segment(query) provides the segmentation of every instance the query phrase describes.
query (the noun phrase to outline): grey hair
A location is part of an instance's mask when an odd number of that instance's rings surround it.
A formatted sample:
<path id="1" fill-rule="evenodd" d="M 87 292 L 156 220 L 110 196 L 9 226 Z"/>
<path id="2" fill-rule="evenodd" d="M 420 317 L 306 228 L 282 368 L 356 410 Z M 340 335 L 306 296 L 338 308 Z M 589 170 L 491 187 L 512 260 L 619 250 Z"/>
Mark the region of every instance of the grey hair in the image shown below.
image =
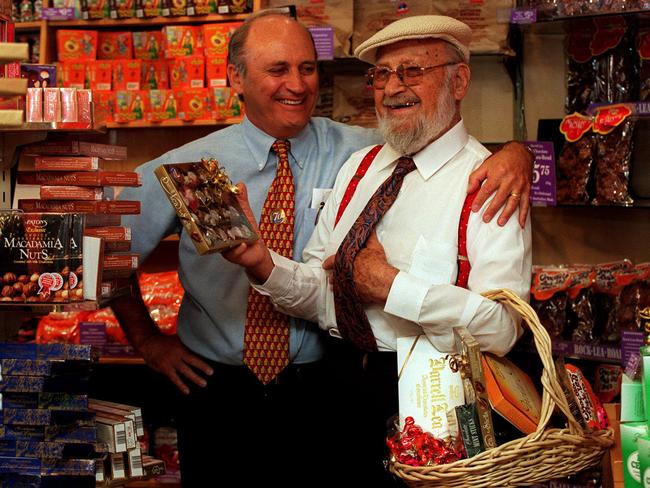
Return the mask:
<path id="1" fill-rule="evenodd" d="M 227 63 L 234 65 L 237 70 L 242 76 L 246 76 L 246 68 L 245 57 L 246 59 L 245 46 L 246 42 L 251 26 L 257 20 L 264 17 L 273 16 L 285 16 L 293 19 L 308 35 L 315 53 L 316 49 L 314 41 L 309 30 L 303 24 L 289 16 L 285 8 L 271 8 L 258 11 L 247 17 L 243 24 L 234 31 L 229 41 L 228 48 Z"/>

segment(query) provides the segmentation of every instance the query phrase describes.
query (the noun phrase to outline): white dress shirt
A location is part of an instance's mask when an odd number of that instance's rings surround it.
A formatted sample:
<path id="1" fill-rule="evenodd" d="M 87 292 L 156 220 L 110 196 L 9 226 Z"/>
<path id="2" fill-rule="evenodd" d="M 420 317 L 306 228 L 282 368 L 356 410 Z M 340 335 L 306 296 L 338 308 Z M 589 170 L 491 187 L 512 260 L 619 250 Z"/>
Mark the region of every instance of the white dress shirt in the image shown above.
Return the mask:
<path id="1" fill-rule="evenodd" d="M 529 218 L 522 230 L 515 215 L 501 228 L 494 220 L 484 224 L 481 219 L 489 201 L 477 213 L 471 213 L 467 231 L 467 250 L 471 268 L 467 289 L 456 287 L 459 219 L 465 198 L 469 174 L 491 153 L 468 134 L 462 120 L 441 137 L 413 156 L 417 169 L 406 176 L 397 200 L 376 226 L 377 237 L 385 250 L 388 263 L 399 269 L 385 305 L 368 304 L 365 309 L 380 351 L 395 351 L 397 337 L 425 334 L 440 352 L 454 352 L 453 326 L 466 326 L 484 350 L 500 354 L 507 353 L 521 334 L 519 316 L 508 308 L 481 296 L 481 292 L 502 288 L 510 289 L 528 301 L 531 277 L 531 235 Z M 274 269 L 266 283 L 253 285 L 262 293 L 268 294 L 277 308 L 286 313 L 316 322 L 333 336 L 339 336 L 331 284 L 332 274 L 321 269 L 322 261 L 335 253 L 354 222 L 378 187 L 390 176 L 400 155 L 390 145 L 384 145 L 361 181 L 339 222 L 335 225 L 335 217 L 348 184 L 370 147 L 354 153 L 339 172 L 334 188 L 322 211 L 314 232 L 303 253 L 303 263 L 297 263 L 273 253 Z"/>

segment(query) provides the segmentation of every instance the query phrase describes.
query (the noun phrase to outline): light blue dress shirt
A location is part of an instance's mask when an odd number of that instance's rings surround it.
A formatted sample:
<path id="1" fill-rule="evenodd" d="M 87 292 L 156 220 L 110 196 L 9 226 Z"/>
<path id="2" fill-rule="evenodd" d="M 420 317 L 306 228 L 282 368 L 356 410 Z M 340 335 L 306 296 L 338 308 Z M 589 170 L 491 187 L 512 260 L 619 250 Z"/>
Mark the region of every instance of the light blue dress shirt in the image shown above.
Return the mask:
<path id="1" fill-rule="evenodd" d="M 181 231 L 179 247 L 179 277 L 186 292 L 179 313 L 178 334 L 184 344 L 195 352 L 209 359 L 231 365 L 242 365 L 243 340 L 249 282 L 241 267 L 228 263 L 219 253 L 200 256 L 179 221 L 153 172 L 160 164 L 198 161 L 202 158 L 215 158 L 225 167 L 233 182 L 245 182 L 251 207 L 258 220 L 270 185 L 275 176 L 277 160 L 270 147 L 275 139 L 260 130 L 245 118 L 242 123 L 224 128 L 169 152 L 135 169 L 142 174 L 143 187 L 123 189 L 120 200 L 141 200 L 142 214 L 122 217 L 123 225 L 132 227 L 132 252 L 139 252 L 143 261 L 164 236 Z M 381 142 L 377 131 L 344 125 L 325 118 L 312 118 L 310 124 L 296 137 L 291 139 L 290 164 L 294 177 L 296 193 L 295 204 L 294 258 L 299 258 L 314 229 L 320 202 L 312 202 L 313 189 L 331 189 L 339 169 L 353 152 L 363 147 Z M 290 335 L 290 359 L 296 364 L 312 362 L 322 358 L 323 349 L 317 325 L 302 320 L 292 319 Z"/>

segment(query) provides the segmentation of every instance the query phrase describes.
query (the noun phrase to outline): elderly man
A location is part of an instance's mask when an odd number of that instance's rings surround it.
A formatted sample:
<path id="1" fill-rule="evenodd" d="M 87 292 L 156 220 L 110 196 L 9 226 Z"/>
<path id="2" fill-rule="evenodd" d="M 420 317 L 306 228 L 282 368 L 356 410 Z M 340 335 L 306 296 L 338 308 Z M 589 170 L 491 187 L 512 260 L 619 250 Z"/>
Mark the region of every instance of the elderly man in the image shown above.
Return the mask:
<path id="1" fill-rule="evenodd" d="M 470 85 L 469 50 L 471 31 L 464 23 L 445 16 L 420 16 L 397 20 L 360 45 L 355 53 L 360 59 L 374 64 L 367 76 L 372 86 L 380 130 L 387 144 L 354 153 L 342 168 L 300 264 L 268 251 L 262 242 L 237 247 L 223 256 L 246 267 L 260 292 L 269 295 L 279 311 L 316 321 L 329 332 L 340 366 L 336 380 L 352 401 L 340 407 L 350 420 L 349 432 L 361 432 L 351 456 L 368 454 L 365 475 L 382 484 L 381 453 L 387 418 L 397 412 L 396 338 L 424 334 L 439 351 L 454 351 L 452 327 L 466 326 L 485 350 L 505 355 L 520 336 L 519 317 L 505 307 L 482 297 L 479 293 L 496 288 L 509 288 L 527 300 L 531 276 L 531 238 L 529 221 L 522 228 L 513 221 L 502 227 L 480 220 L 486 205 L 476 214 L 470 214 L 471 198 L 466 198 L 468 176 L 490 153 L 465 131 L 459 107 Z M 350 403 L 364 405 L 355 415 Z"/>
<path id="2" fill-rule="evenodd" d="M 246 485 L 264 481 L 292 487 L 306 480 L 303 471 L 326 474 L 330 457 L 329 444 L 338 441 L 324 426 L 321 408 L 328 393 L 324 387 L 322 357 L 326 346 L 318 328 L 308 322 L 273 313 L 277 333 L 273 338 L 259 318 L 271 316 L 273 306 L 251 290 L 244 271 L 218 256 L 198 256 L 187 232 L 181 231 L 179 276 L 186 292 L 179 314 L 178 337 L 163 336 L 151 321 L 139 297 L 122 298 L 112 304 L 132 343 L 152 368 L 168 377 L 184 394 L 177 415 L 182 486 L 205 488 L 220 479 L 238 478 Z M 281 226 L 287 241 L 282 243 L 288 257 L 299 256 L 312 233 L 324 190 L 330 189 L 343 162 L 357 149 L 380 141 L 377 132 L 311 117 L 318 91 L 315 47 L 307 29 L 291 18 L 272 12 L 262 12 L 249 18 L 232 36 L 229 47 L 228 73 L 232 88 L 246 101 L 246 116 L 241 124 L 225 128 L 170 152 L 140 167 L 144 184 L 142 188 L 125 190 L 121 198 L 142 200 L 143 214 L 124 221 L 133 228 L 133 249 L 145 258 L 164 236 L 182 228 L 152 172 L 159 164 L 215 158 L 226 167 L 234 181 L 246 181 L 253 214 L 267 226 Z M 508 194 L 521 194 L 524 213 L 527 207 L 529 159 L 519 144 L 510 144 L 470 176 L 468 170 L 461 185 L 464 193 L 469 178 L 474 187 L 489 172 L 481 193 L 483 200 L 496 189 L 498 201 L 492 208 L 492 216 L 506 200 L 503 218 L 507 218 L 520 203 Z M 279 359 L 267 357 L 268 343 L 277 341 Z M 278 180 L 291 181 L 292 192 L 278 192 Z M 279 213 L 273 205 L 279 199 L 286 204 Z M 436 222 L 434 213 L 425 219 Z M 264 239 L 273 246 L 268 234 Z"/>

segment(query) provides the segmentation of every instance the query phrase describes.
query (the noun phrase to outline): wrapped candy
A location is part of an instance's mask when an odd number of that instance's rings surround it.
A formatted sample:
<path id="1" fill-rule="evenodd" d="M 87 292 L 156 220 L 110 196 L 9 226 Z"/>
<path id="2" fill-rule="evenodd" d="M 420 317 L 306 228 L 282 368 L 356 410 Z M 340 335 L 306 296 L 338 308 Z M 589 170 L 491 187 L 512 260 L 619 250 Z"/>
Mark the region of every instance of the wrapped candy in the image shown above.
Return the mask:
<path id="1" fill-rule="evenodd" d="M 412 417 L 406 417 L 403 428 L 387 438 L 386 443 L 394 460 L 400 463 L 412 466 L 426 466 L 451 463 L 464 457 L 464 448 L 452 439 L 448 441 L 436 438 L 430 433 L 424 432 L 420 426 L 416 425 Z"/>

